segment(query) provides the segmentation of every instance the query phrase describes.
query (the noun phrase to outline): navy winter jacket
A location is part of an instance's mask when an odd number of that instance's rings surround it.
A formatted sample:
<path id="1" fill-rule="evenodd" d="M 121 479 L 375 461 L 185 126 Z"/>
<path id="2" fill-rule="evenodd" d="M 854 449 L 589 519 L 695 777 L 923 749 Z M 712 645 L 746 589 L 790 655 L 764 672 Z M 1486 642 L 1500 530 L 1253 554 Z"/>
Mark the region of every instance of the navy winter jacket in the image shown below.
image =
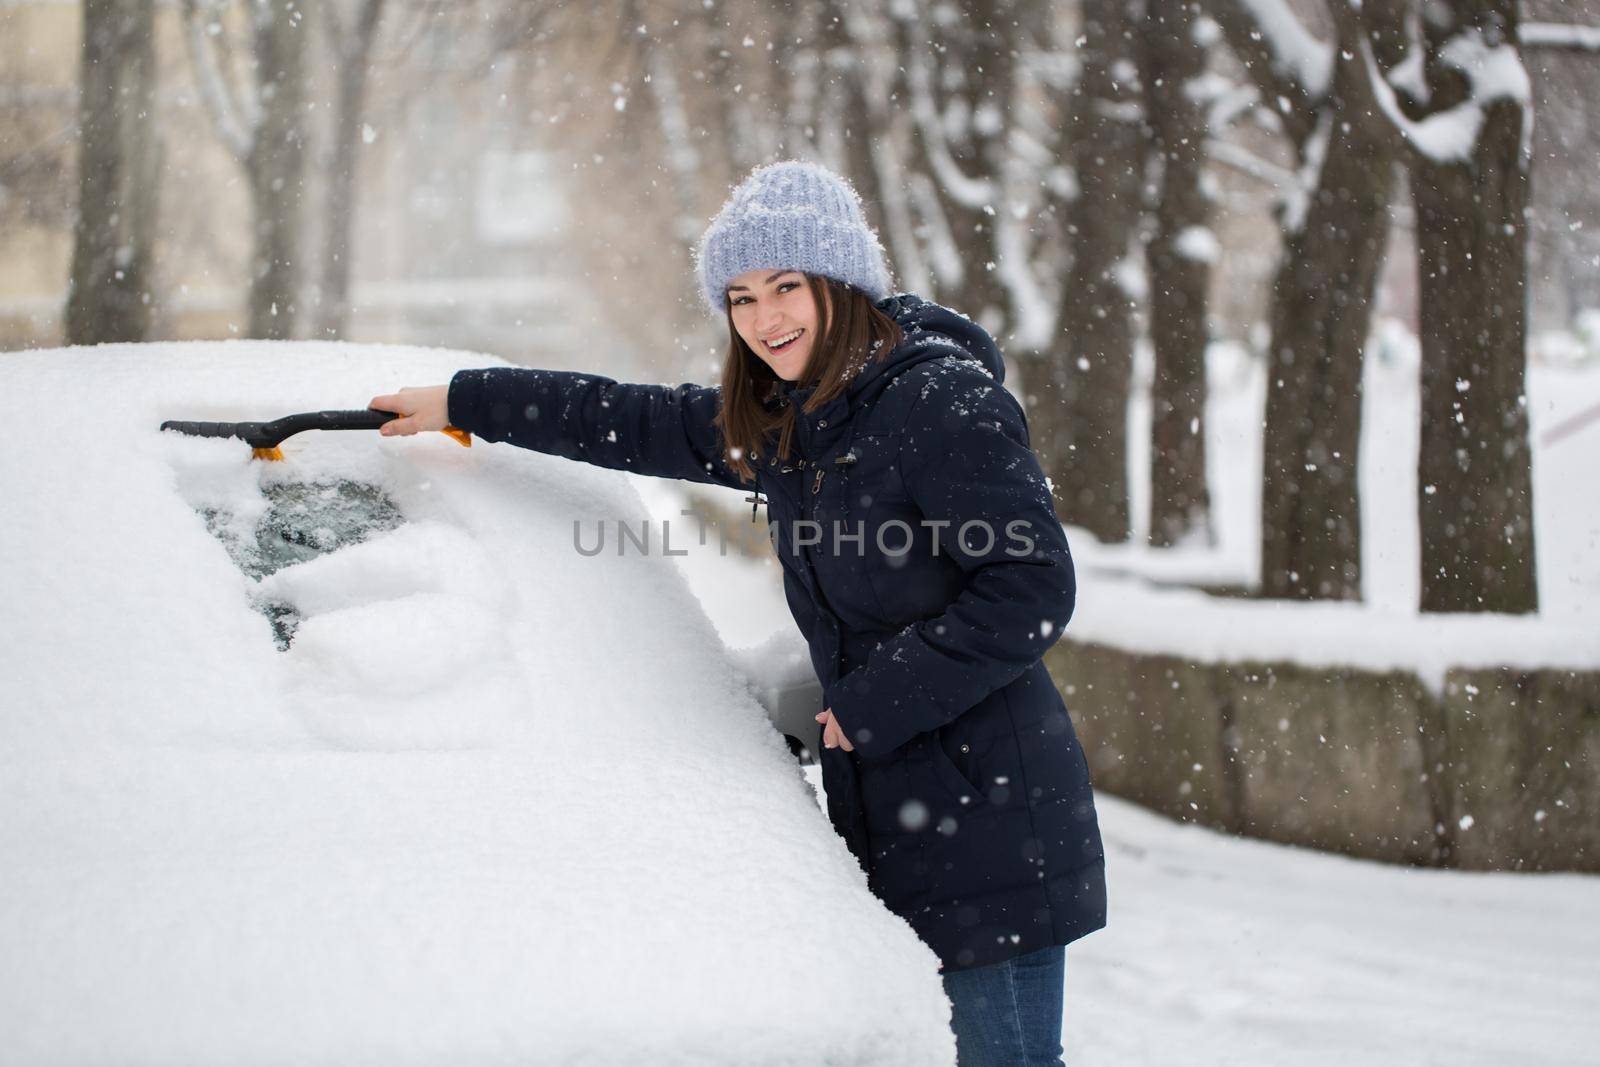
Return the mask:
<path id="1" fill-rule="evenodd" d="M 995 343 L 980 326 L 945 308 L 905 293 L 878 303 L 903 328 L 904 340 L 886 357 L 866 364 L 842 395 L 812 413 L 797 410 L 794 457 L 752 456 L 792 614 L 806 638 L 825 700 L 855 748 L 820 752 L 829 819 L 866 869 L 870 888 L 939 954 L 947 974 L 1072 941 L 1106 924 L 1103 853 L 1085 756 L 1041 656 L 1061 635 L 1075 604 L 1074 566 L 1019 405 L 1002 385 L 1004 366 Z M 448 390 L 449 422 L 485 438 L 635 473 L 747 488 L 728 465 L 713 419 L 721 401 L 717 387 L 623 384 L 592 374 L 517 368 L 458 371 Z M 774 403 L 803 404 L 810 391 L 787 383 Z"/>

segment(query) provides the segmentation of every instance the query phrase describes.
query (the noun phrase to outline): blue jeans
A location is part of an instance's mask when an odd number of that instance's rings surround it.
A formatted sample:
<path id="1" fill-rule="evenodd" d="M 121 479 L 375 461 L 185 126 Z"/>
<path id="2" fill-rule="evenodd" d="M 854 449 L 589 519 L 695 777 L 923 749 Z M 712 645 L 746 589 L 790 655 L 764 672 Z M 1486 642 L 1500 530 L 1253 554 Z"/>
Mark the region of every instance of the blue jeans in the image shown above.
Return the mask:
<path id="1" fill-rule="evenodd" d="M 1064 946 L 1053 946 L 991 965 L 952 973 L 942 979 L 953 1010 L 952 1027 L 956 1036 L 959 1067 L 1061 1067 L 1061 1045 L 1064 992 Z"/>

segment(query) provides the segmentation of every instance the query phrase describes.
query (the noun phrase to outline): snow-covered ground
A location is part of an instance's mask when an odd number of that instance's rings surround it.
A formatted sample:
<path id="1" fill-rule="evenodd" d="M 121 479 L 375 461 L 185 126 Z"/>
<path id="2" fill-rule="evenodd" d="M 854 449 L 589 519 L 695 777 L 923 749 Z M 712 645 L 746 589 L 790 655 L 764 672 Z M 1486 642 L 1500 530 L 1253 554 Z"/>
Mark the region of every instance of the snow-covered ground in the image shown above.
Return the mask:
<path id="1" fill-rule="evenodd" d="M 1394 867 L 1245 839 L 1173 822 L 1121 801 L 1102 797 L 1098 803 L 1107 847 L 1108 927 L 1068 949 L 1065 1046 L 1080 1067 L 1143 1063 L 1532 1067 L 1594 1063 L 1600 1041 L 1600 940 L 1600 878 L 1574 875 L 1479 874 Z"/>
<path id="2" fill-rule="evenodd" d="M 468 353 L 334 346 L 229 343 L 105 348 L 0 355 L 10 439 L 0 464 L 0 1063 L 410 1063 L 951 1064 L 954 1052 L 935 956 L 875 899 L 677 571 L 659 558 L 579 555 L 572 522 L 643 514 L 625 476 L 479 440 L 469 451 L 440 434 L 389 440 L 370 432 L 310 433 L 286 442 L 284 464 L 252 461 L 244 443 L 157 433 L 162 419 L 266 419 L 296 411 L 364 407 L 369 397 L 495 361 Z M 236 566 L 196 509 L 218 508 L 218 527 L 251 531 L 273 483 L 344 479 L 381 487 L 406 520 L 398 527 L 255 581 Z M 292 645 L 282 652 L 251 598 L 268 592 L 300 614 Z"/>

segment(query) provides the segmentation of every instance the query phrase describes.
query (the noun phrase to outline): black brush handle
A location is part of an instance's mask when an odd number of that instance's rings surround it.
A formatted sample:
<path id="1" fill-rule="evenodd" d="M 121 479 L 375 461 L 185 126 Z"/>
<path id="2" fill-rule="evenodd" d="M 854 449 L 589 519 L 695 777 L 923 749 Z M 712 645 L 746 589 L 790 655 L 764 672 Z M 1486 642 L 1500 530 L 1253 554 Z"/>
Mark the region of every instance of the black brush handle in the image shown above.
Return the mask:
<path id="1" fill-rule="evenodd" d="M 371 409 L 333 410 L 293 414 L 268 422 L 241 422 L 231 423 L 169 420 L 161 423 L 160 430 L 172 430 L 191 436 L 219 438 L 239 438 L 255 448 L 274 448 L 291 435 L 308 430 L 373 430 L 400 416 L 396 413 Z"/>
<path id="2" fill-rule="evenodd" d="M 169 420 L 161 423 L 160 431 L 172 430 L 190 436 L 217 438 L 243 438 L 246 432 L 258 432 L 263 423 L 257 422 L 245 422 L 239 423 Z"/>
<path id="3" fill-rule="evenodd" d="M 253 447 L 274 447 L 290 436 L 309 430 L 373 430 L 400 416 L 396 413 L 369 409 L 353 410 L 333 410 L 289 415 L 261 425 L 259 440 L 246 438 Z"/>

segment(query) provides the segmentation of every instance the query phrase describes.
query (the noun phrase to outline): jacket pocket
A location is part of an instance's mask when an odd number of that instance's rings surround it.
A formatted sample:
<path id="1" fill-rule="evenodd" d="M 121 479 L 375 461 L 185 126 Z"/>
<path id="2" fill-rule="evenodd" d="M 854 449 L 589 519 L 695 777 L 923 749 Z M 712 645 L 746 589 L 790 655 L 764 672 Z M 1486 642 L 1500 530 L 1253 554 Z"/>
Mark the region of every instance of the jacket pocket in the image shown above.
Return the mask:
<path id="1" fill-rule="evenodd" d="M 986 792 L 977 782 L 973 763 L 971 759 L 972 747 L 954 723 L 949 723 L 932 732 L 928 737 L 926 748 L 936 776 L 960 809 L 972 810 L 986 803 Z"/>

